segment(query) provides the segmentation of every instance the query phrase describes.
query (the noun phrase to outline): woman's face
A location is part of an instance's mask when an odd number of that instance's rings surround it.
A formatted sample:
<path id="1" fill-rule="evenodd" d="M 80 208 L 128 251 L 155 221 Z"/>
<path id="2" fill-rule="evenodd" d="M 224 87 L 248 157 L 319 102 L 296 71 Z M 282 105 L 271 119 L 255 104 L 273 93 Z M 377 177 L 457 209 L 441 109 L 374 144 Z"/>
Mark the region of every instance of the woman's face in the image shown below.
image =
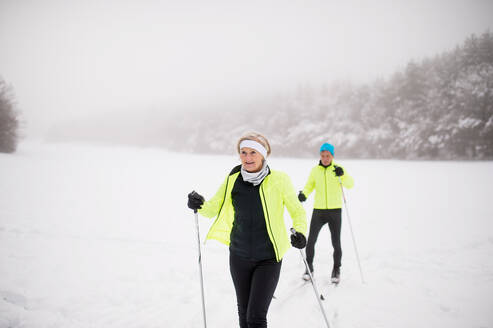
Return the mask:
<path id="1" fill-rule="evenodd" d="M 328 151 L 322 151 L 320 154 L 320 159 L 323 165 L 326 166 L 330 165 L 331 161 L 332 163 L 333 158 L 332 154 Z"/>
<path id="2" fill-rule="evenodd" d="M 240 157 L 242 165 L 245 170 L 249 172 L 256 172 L 260 171 L 263 165 L 263 157 L 259 152 L 252 148 L 246 147 L 240 149 Z"/>

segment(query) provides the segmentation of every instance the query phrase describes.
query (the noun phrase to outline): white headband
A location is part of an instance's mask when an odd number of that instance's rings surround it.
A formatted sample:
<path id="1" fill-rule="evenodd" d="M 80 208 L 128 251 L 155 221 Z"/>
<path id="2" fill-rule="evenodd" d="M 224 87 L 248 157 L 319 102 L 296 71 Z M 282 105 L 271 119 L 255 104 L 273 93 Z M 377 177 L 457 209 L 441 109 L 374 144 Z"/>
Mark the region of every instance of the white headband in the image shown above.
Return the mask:
<path id="1" fill-rule="evenodd" d="M 267 151 L 265 147 L 258 142 L 251 140 L 242 140 L 240 144 L 240 150 L 245 147 L 251 148 L 257 150 L 264 158 L 265 160 L 267 157 Z"/>

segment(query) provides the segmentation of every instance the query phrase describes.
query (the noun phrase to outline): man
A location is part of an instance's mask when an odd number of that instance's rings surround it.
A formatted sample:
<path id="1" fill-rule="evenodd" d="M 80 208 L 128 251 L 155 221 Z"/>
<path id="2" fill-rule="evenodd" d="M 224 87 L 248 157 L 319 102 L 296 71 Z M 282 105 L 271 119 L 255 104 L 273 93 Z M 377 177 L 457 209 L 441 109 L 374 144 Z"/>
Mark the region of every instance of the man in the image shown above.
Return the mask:
<path id="1" fill-rule="evenodd" d="M 326 224 L 329 226 L 333 248 L 333 268 L 330 280 L 334 283 L 338 283 L 340 279 L 340 272 L 342 253 L 340 238 L 341 228 L 342 186 L 349 189 L 353 187 L 354 183 L 353 178 L 344 171 L 343 167 L 334 163 L 334 146 L 328 143 L 324 143 L 320 148 L 320 160 L 317 166 L 312 169 L 307 182 L 303 190 L 299 192 L 298 199 L 303 203 L 315 188 L 315 197 L 314 206 L 306 249 L 307 262 L 311 272 L 313 273 L 314 247 L 319 233 L 322 227 Z M 302 278 L 308 281 L 310 277 L 307 271 Z"/>

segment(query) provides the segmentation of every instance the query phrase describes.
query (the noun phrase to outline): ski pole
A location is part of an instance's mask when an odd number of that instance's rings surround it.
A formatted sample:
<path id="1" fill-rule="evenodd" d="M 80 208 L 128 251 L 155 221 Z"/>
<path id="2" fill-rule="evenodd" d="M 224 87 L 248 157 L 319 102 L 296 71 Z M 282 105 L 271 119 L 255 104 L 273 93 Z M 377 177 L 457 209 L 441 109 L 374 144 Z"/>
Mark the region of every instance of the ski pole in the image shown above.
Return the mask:
<path id="1" fill-rule="evenodd" d="M 305 265 L 307 271 L 310 277 L 310 280 L 312 284 L 315 294 L 316 298 L 318 302 L 327 327 L 328 328 L 330 328 L 330 325 L 326 315 L 325 311 L 321 302 L 321 299 L 324 299 L 322 294 L 319 293 L 316 284 L 314 280 L 307 262 L 304 255 L 302 251 L 302 249 L 300 249 L 300 253 L 301 257 L 302 258 Z M 296 234 L 296 231 L 293 227 L 289 230 L 293 233 L 291 234 Z"/>
<path id="2" fill-rule="evenodd" d="M 346 198 L 344 192 L 342 184 L 341 177 L 339 177 L 339 181 L 343 198 L 345 207 L 345 211 L 346 215 L 349 225 L 353 243 L 354 248 L 359 268 L 360 272 L 361 280 L 364 285 L 365 282 L 363 277 L 363 273 L 359 257 L 359 255 L 354 235 L 350 218 L 347 206 Z"/>
<path id="3" fill-rule="evenodd" d="M 204 328 L 207 328 L 206 317 L 205 298 L 204 291 L 203 276 L 202 269 L 201 254 L 201 250 L 200 235 L 199 226 L 198 215 L 197 210 L 194 210 L 195 220 L 197 233 L 198 247 L 198 254 L 199 254 L 198 258 L 200 277 L 201 290 L 202 304 Z"/>

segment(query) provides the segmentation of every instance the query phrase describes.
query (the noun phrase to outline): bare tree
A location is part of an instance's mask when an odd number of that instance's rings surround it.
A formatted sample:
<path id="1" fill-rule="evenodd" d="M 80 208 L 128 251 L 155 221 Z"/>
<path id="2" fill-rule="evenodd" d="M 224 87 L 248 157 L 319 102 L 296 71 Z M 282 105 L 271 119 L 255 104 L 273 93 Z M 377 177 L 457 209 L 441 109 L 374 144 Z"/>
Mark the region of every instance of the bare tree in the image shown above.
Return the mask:
<path id="1" fill-rule="evenodd" d="M 14 97 L 11 86 L 10 86 L 0 77 L 0 152 L 7 153 L 14 153 L 17 147 L 19 122 L 18 117 L 18 113 L 15 109 Z"/>

